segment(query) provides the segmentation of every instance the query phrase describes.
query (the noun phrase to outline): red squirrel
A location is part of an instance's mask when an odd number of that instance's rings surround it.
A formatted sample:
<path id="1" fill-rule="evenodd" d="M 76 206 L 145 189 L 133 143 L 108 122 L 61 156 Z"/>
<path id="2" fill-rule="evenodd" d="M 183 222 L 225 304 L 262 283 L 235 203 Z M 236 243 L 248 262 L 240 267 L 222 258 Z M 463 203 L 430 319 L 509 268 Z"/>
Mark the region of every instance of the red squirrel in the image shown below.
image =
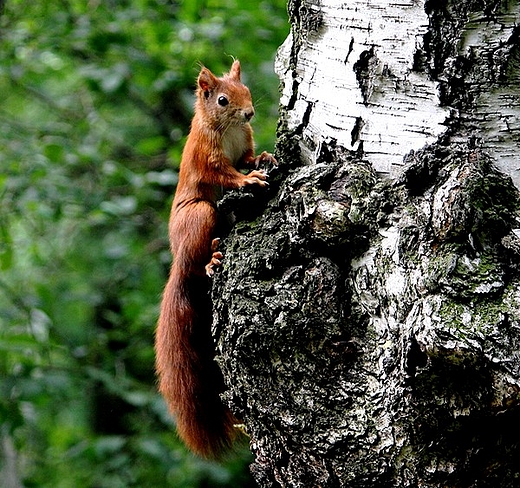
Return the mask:
<path id="1" fill-rule="evenodd" d="M 173 260 L 168 281 L 164 290 L 156 333 L 155 348 L 159 388 L 176 420 L 178 435 L 194 453 L 207 458 L 216 458 L 231 446 L 236 433 L 236 420 L 228 408 L 221 403 L 220 394 L 225 388 L 221 372 L 214 358 L 215 352 L 211 329 L 210 279 L 224 256 L 217 250 L 219 239 L 214 235 L 217 222 L 216 201 L 222 188 L 236 188 L 252 185 L 267 186 L 267 173 L 257 168 L 261 162 L 277 163 L 274 157 L 266 152 L 254 157 L 253 132 L 249 122 L 255 113 L 249 89 L 240 80 L 240 62 L 235 59 L 229 72 L 219 79 L 203 66 L 198 76 L 194 117 L 181 160 L 178 183 L 172 206 L 169 224 L 169 239 Z M 241 165 L 255 168 L 246 175 L 237 170 Z"/>

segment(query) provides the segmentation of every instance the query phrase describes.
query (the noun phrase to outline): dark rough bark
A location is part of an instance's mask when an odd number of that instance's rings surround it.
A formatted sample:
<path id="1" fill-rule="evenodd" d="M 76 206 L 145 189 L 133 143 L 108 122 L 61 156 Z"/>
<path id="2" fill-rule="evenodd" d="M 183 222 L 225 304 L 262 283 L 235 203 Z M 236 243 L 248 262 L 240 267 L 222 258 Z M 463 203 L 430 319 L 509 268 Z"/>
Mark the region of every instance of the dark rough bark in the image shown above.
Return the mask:
<path id="1" fill-rule="evenodd" d="M 218 341 L 219 359 L 228 387 L 225 399 L 247 427 L 255 457 L 252 470 L 260 487 L 514 487 L 520 482 L 520 271 L 519 192 L 505 166 L 498 164 L 502 154 L 519 141 L 518 121 L 513 109 L 508 117 L 497 108 L 482 101 L 487 92 L 511 106 L 518 89 L 518 27 L 514 28 L 509 43 L 495 48 L 491 42 L 478 48 L 488 57 L 461 54 L 456 45 L 478 19 L 494 28 L 519 12 L 516 2 L 481 1 L 427 2 L 424 8 L 431 24 L 413 55 L 413 68 L 439 83 L 441 104 L 451 109 L 444 133 L 420 150 L 408 150 L 399 169 L 387 175 L 377 171 L 360 143 L 354 149 L 327 137 L 317 143 L 304 132 L 318 100 L 311 102 L 299 125 L 289 122 L 300 95 L 295 75 L 290 98 L 282 108 L 277 149 L 280 167 L 272 171 L 270 191 L 240 192 L 227 195 L 220 208 L 235 223 L 224 243 L 225 264 L 213 283 L 214 331 Z M 296 69 L 300 49 L 323 28 L 325 9 L 316 3 L 292 1 L 289 10 L 293 27 L 293 41 L 287 69 Z M 362 103 L 370 106 L 382 74 L 372 69 L 365 57 L 348 61 L 356 67 Z M 498 138 L 489 120 L 507 119 L 509 132 Z M 353 113 L 353 143 L 363 139 L 363 129 Z"/>

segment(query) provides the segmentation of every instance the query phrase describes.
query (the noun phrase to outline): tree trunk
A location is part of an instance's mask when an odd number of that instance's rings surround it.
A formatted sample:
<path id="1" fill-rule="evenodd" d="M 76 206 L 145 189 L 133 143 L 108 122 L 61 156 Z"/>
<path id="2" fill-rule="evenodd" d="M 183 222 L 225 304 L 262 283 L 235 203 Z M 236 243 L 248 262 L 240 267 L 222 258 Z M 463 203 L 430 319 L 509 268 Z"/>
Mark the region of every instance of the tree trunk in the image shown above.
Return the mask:
<path id="1" fill-rule="evenodd" d="M 272 173 L 270 190 L 227 194 L 221 205 L 222 212 L 232 215 L 235 225 L 224 242 L 225 265 L 214 283 L 214 331 L 218 341 L 219 360 L 227 383 L 226 401 L 246 425 L 255 459 L 251 469 L 260 487 L 513 487 L 520 483 L 520 222 L 519 213 L 520 162 L 519 37 L 520 8 L 517 1 L 465 0 L 380 2 L 355 0 L 347 2 L 293 0 L 288 7 L 293 30 L 278 54 L 277 69 L 282 81 L 281 114 L 277 149 L 280 167 Z"/>

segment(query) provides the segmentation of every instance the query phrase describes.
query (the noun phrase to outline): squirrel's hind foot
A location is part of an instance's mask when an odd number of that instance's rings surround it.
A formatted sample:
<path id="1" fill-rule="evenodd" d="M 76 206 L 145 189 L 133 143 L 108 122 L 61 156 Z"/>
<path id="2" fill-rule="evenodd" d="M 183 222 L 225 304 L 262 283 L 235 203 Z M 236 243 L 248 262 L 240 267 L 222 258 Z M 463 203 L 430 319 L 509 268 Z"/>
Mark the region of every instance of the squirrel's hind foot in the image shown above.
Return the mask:
<path id="1" fill-rule="evenodd" d="M 215 272 L 214 268 L 220 266 L 223 258 L 223 254 L 217 250 L 220 242 L 220 238 L 216 238 L 212 240 L 211 246 L 212 256 L 210 261 L 205 267 L 206 275 L 211 278 Z"/>

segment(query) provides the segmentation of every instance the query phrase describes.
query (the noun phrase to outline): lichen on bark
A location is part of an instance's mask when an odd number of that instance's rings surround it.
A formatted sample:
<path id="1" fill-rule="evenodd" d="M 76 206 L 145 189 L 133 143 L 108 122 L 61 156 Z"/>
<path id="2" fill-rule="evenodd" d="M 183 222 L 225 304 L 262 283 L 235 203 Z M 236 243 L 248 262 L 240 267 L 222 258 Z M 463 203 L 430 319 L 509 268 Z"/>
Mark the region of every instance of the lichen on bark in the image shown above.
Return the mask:
<path id="1" fill-rule="evenodd" d="M 466 476 L 506 477 L 518 450 L 518 443 L 502 444 L 512 438 L 501 419 L 516 415 L 518 407 L 519 349 L 518 276 L 512 272 L 517 255 L 503 247 L 503 237 L 511 238 L 516 209 L 514 198 L 494 213 L 490 206 L 480 220 L 471 217 L 475 209 L 466 203 L 467 188 L 477 185 L 482 198 L 489 201 L 516 191 L 510 180 L 489 168 L 489 160 L 439 146 L 415 154 L 416 166 L 432 165 L 437 177 L 418 195 L 407 186 L 416 168 L 412 164 L 401 180 L 392 183 L 377 178 L 366 164 L 338 148 L 331 160 L 291 172 L 260 218 L 236 223 L 225 247 L 226 261 L 215 285 L 215 320 L 219 335 L 220 364 L 228 381 L 227 399 L 247 426 L 256 458 L 253 470 L 261 486 L 307 486 L 310 479 L 318 486 L 398 486 L 412 479 L 421 479 L 425 486 L 453 486 Z M 444 208 L 436 207 L 436 196 L 452 183 Z M 456 212 L 467 225 L 465 233 L 448 218 Z M 480 422 L 496 425 L 494 432 L 477 430 Z M 480 186 L 481 179 L 495 179 L 494 185 Z M 466 160 L 473 161 L 465 172 L 458 171 Z M 483 464 L 482 451 L 490 455 Z"/>

